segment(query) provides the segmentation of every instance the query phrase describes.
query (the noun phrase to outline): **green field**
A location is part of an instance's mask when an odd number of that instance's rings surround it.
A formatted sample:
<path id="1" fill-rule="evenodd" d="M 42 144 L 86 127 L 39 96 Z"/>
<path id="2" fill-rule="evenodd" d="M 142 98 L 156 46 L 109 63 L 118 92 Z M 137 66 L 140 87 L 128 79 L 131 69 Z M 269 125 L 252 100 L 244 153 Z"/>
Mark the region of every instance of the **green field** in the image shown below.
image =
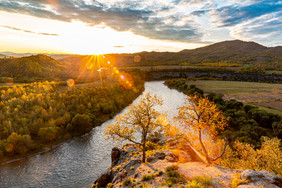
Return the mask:
<path id="1" fill-rule="evenodd" d="M 259 106 L 259 108 L 266 111 L 270 113 L 277 114 L 282 116 L 282 111 L 280 110 L 270 108 L 262 106 Z"/>
<path id="2" fill-rule="evenodd" d="M 273 106 L 268 106 L 272 108 L 261 107 L 276 113 L 282 112 L 281 111 L 277 104 L 281 105 L 281 102 L 277 101 L 282 99 L 282 84 L 259 83 L 253 82 L 226 81 L 203 80 L 191 81 L 190 80 L 186 82 L 189 85 L 195 85 L 206 93 L 214 93 L 218 94 L 223 95 L 225 100 L 235 99 L 245 103 L 253 103 L 272 102 Z"/>

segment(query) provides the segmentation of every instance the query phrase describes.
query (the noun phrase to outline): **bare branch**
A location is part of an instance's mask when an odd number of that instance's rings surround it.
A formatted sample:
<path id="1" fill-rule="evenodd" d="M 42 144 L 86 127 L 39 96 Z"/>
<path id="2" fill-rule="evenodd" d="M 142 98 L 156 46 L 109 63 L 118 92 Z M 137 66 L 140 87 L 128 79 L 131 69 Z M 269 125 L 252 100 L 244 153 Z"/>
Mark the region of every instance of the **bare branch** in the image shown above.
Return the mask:
<path id="1" fill-rule="evenodd" d="M 211 161 L 215 161 L 222 157 L 222 156 L 225 152 L 227 145 L 227 139 L 225 136 L 225 143 L 224 148 L 221 154 L 217 157 L 215 159 L 211 159 Z"/>

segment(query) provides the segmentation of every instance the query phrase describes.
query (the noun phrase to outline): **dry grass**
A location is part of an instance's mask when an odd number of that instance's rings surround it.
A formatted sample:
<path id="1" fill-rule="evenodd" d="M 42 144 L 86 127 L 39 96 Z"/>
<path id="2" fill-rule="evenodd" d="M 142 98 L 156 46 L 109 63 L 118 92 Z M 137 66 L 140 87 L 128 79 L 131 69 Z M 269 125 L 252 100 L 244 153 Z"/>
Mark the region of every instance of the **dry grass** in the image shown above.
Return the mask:
<path id="1" fill-rule="evenodd" d="M 262 103 L 262 106 L 273 108 L 282 111 L 282 106 L 280 102 L 276 100 L 281 100 L 282 96 L 282 84 L 259 83 L 253 82 L 226 81 L 203 80 L 199 80 L 195 81 L 187 81 L 187 85 L 195 85 L 201 89 L 206 93 L 214 93 L 223 95 L 225 100 L 234 99 L 244 102 Z"/>

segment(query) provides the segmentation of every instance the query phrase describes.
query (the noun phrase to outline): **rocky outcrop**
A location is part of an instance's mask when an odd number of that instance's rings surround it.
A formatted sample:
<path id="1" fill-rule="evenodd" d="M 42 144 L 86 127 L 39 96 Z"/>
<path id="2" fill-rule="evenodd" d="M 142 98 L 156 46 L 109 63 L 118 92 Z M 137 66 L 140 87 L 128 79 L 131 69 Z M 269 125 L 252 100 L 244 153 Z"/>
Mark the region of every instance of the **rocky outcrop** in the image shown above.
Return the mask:
<path id="1" fill-rule="evenodd" d="M 199 156 L 194 150 L 188 141 L 184 143 L 182 137 L 178 135 L 171 139 L 166 139 L 167 143 L 166 150 L 160 151 L 156 151 L 152 150 L 148 152 L 147 163 L 141 163 L 142 151 L 133 145 L 127 145 L 120 149 L 116 147 L 112 149 L 111 157 L 113 166 L 100 175 L 100 176 L 94 183 L 93 187 L 141 187 L 139 186 L 146 183 L 154 187 L 166 187 L 170 185 L 165 183 L 168 180 L 167 167 L 173 168 L 177 165 L 178 171 L 169 174 L 174 174 L 178 172 L 187 179 L 185 183 L 198 177 L 211 177 L 210 186 L 220 188 L 225 187 L 253 188 L 258 187 L 277 188 L 282 187 L 282 178 L 265 170 L 258 171 L 231 169 L 216 165 L 207 166 L 203 161 L 195 159 L 195 155 Z M 180 144 L 179 140 L 182 140 L 182 144 Z M 177 149 L 178 153 L 173 153 Z"/>
<path id="2" fill-rule="evenodd" d="M 265 170 L 259 171 L 248 170 L 244 170 L 240 175 L 240 178 L 242 181 L 238 187 L 239 188 L 253 188 L 258 187 L 277 188 L 282 187 L 282 178 Z"/>
<path id="3" fill-rule="evenodd" d="M 119 159 L 121 151 L 120 153 L 120 150 L 116 147 L 114 147 L 111 152 L 111 157 L 112 165 L 110 166 L 112 166 L 116 165 Z"/>

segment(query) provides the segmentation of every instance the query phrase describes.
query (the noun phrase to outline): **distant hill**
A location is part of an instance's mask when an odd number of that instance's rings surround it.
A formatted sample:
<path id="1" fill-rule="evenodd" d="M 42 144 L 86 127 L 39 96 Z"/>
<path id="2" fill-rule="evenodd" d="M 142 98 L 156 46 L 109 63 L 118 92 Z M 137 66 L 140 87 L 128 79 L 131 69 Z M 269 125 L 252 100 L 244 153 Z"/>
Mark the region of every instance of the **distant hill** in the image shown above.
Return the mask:
<path id="1" fill-rule="evenodd" d="M 217 63 L 221 62 L 232 63 L 246 63 L 251 64 L 257 62 L 282 62 L 282 47 L 266 47 L 261 45 L 254 42 L 248 42 L 237 40 L 227 41 L 217 43 L 203 47 L 195 49 L 189 50 L 184 50 L 177 53 L 159 53 L 155 52 L 147 53 L 139 53 L 142 58 L 144 65 L 152 63 L 155 64 L 173 64 L 190 63 L 194 64 L 209 63 Z"/>
<path id="2" fill-rule="evenodd" d="M 178 65 L 182 64 L 197 65 L 203 65 L 207 63 L 225 63 L 230 64 L 234 63 L 243 64 L 248 64 L 261 63 L 265 65 L 271 65 L 270 68 L 275 63 L 274 69 L 276 69 L 275 67 L 282 69 L 282 46 L 274 47 L 266 47 L 254 42 L 247 42 L 239 40 L 233 40 L 231 41 L 226 41 L 213 44 L 203 47 L 195 49 L 187 50 L 183 50 L 179 52 L 143 52 L 131 54 L 110 54 L 104 55 L 109 59 L 116 63 L 116 65 L 121 67 L 128 66 L 144 66 L 167 65 Z M 81 65 L 82 61 L 86 56 L 73 55 L 69 55 L 57 60 L 62 62 L 69 63 L 76 65 Z M 138 55 L 141 57 L 141 61 L 138 63 L 134 62 L 134 56 Z"/>
<path id="3" fill-rule="evenodd" d="M 0 73 L 2 76 L 21 77 L 49 77 L 51 78 L 63 75 L 65 70 L 66 70 L 63 64 L 60 62 L 48 56 L 44 55 L 33 55 L 31 56 L 18 58 L 14 58 L 0 59 Z"/>

